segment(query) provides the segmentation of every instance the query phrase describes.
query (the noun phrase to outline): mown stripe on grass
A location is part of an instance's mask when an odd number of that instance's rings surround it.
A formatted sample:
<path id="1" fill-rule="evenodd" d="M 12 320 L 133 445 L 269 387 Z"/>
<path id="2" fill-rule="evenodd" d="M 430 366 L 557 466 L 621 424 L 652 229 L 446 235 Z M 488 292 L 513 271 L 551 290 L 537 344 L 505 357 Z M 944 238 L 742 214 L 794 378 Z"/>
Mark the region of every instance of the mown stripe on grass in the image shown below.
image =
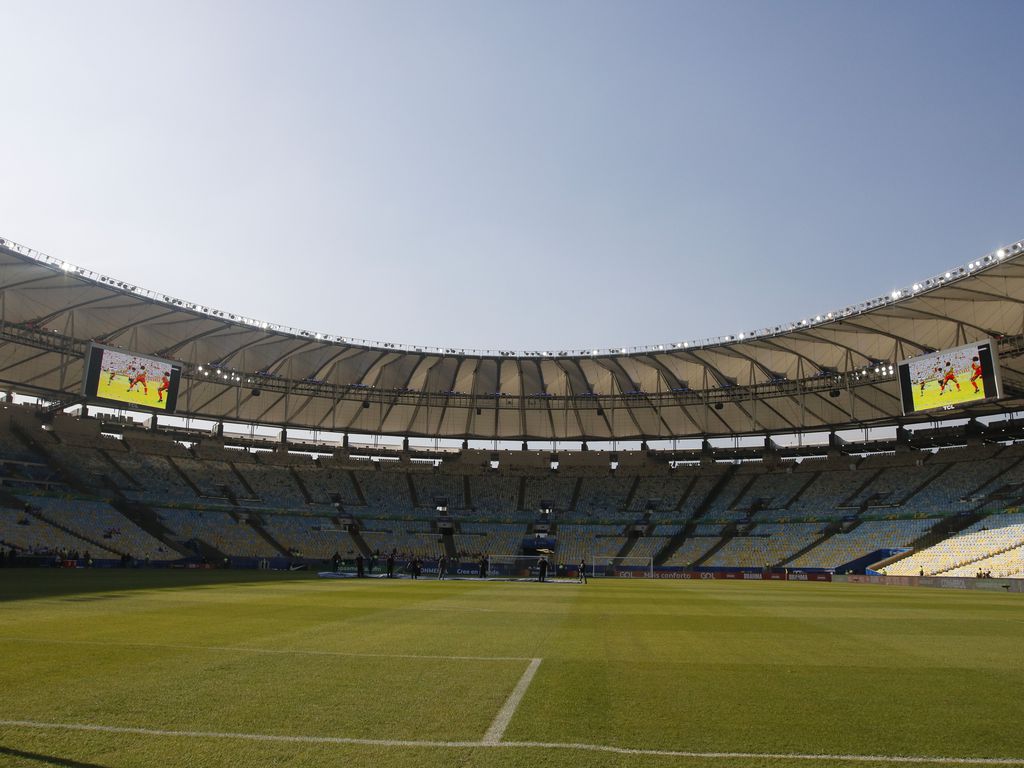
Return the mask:
<path id="1" fill-rule="evenodd" d="M 406 748 L 481 749 L 545 749 L 586 751 L 638 756 L 675 757 L 698 759 L 814 760 L 819 761 L 962 765 L 1024 765 L 1024 758 L 943 757 L 939 756 L 827 754 L 734 752 L 706 752 L 633 748 L 582 743 L 516 742 L 399 740 L 297 735 L 170 730 L 77 723 L 54 723 L 19 720 L 0 720 L 1 727 L 80 731 L 164 737 L 226 739 L 266 742 L 338 745 L 356 745 Z"/>
<path id="2" fill-rule="evenodd" d="M 280 655 L 300 655 L 369 658 L 473 661 L 532 661 L 531 657 L 460 655 L 381 653 L 336 651 L 299 649 L 274 649 L 237 646 L 221 646 L 120 641 L 116 640 L 78 640 L 47 638 L 11 637 L 0 637 L 0 642 L 13 642 L 70 645 L 133 647 L 181 650 L 189 650 Z"/>

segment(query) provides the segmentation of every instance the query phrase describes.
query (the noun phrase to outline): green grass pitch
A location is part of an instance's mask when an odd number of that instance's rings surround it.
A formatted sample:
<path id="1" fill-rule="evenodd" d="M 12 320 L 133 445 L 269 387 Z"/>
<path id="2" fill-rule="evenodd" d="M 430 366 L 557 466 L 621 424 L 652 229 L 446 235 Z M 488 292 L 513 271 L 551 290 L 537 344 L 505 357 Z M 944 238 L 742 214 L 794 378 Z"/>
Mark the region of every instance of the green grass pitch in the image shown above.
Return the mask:
<path id="1" fill-rule="evenodd" d="M 763 582 L 592 581 L 590 585 L 316 579 L 308 575 L 234 572 L 0 570 L 0 765 L 13 768 L 55 766 L 79 768 L 373 765 L 383 768 L 474 766 L 589 766 L 789 768 L 812 766 L 894 766 L 898 757 L 923 758 L 913 765 L 1024 765 L 1024 604 L 1020 595 L 834 584 Z"/>

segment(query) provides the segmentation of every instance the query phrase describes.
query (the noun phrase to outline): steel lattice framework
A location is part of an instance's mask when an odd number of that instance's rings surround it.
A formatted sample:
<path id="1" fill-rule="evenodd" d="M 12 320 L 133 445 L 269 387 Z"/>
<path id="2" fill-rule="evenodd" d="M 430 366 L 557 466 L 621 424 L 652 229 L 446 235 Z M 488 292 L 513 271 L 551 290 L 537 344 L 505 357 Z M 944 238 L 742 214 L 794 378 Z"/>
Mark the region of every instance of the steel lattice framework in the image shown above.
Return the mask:
<path id="1" fill-rule="evenodd" d="M 80 395 L 84 351 L 91 340 L 185 363 L 177 411 L 200 418 L 357 433 L 488 440 L 645 440 L 814 431 L 892 423 L 902 420 L 893 363 L 923 353 L 989 338 L 997 339 L 1008 398 L 964 410 L 967 416 L 1024 408 L 1024 247 L 1021 242 L 890 295 L 787 325 L 703 342 L 682 342 L 621 350 L 509 353 L 367 343 L 272 325 L 149 291 L 71 265 L 6 240 L 0 240 L 0 384 L 66 402 Z"/>

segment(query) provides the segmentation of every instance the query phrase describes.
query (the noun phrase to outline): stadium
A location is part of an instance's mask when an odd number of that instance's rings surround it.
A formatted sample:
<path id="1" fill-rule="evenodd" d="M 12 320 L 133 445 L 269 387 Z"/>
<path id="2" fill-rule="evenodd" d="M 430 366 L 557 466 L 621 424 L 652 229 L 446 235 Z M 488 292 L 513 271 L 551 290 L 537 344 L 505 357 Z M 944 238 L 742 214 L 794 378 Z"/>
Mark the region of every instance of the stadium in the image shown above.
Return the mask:
<path id="1" fill-rule="evenodd" d="M 0 423 L 5 679 L 0 750 L 10 765 L 180 765 L 285 764 L 640 765 L 1024 765 L 1019 739 L 1024 529 L 1024 429 L 1016 417 L 1024 406 L 1024 243 L 1018 242 L 882 296 L 777 326 L 722 337 L 617 349 L 488 351 L 378 343 L 276 325 L 126 283 L 5 239 L 0 242 L 3 413 Z"/>
<path id="2" fill-rule="evenodd" d="M 0 184 L 0 768 L 898 768 L 1024 768 L 1024 222 L 1023 69 L 1016 64 L 1024 2 L 753 0 L 432 0 L 2 1 Z"/>

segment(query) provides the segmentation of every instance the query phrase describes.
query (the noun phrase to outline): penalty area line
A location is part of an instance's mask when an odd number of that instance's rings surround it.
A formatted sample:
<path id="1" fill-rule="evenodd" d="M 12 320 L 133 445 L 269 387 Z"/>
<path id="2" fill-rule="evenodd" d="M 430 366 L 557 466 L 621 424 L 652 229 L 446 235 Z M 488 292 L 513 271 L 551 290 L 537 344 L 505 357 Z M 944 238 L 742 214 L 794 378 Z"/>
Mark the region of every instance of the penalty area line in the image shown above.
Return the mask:
<path id="1" fill-rule="evenodd" d="M 705 752 L 674 750 L 633 748 L 594 744 L 545 742 L 396 740 L 322 736 L 171 730 L 76 723 L 61 723 L 0 719 L 0 727 L 95 732 L 102 733 L 202 739 L 217 739 L 265 742 L 337 745 L 361 745 L 382 747 L 472 749 L 488 748 L 499 749 L 544 749 L 600 752 L 636 756 L 677 757 L 699 759 L 740 759 L 785 760 L 962 765 L 995 765 L 1024 766 L 1024 758 L 963 758 L 934 756 L 778 753 L 734 752 Z"/>
<path id="2" fill-rule="evenodd" d="M 542 660 L 541 658 L 533 658 L 530 662 L 520 679 L 491 724 L 483 738 L 483 742 L 489 744 L 496 744 L 500 742 L 514 714 L 526 692 Z"/>

